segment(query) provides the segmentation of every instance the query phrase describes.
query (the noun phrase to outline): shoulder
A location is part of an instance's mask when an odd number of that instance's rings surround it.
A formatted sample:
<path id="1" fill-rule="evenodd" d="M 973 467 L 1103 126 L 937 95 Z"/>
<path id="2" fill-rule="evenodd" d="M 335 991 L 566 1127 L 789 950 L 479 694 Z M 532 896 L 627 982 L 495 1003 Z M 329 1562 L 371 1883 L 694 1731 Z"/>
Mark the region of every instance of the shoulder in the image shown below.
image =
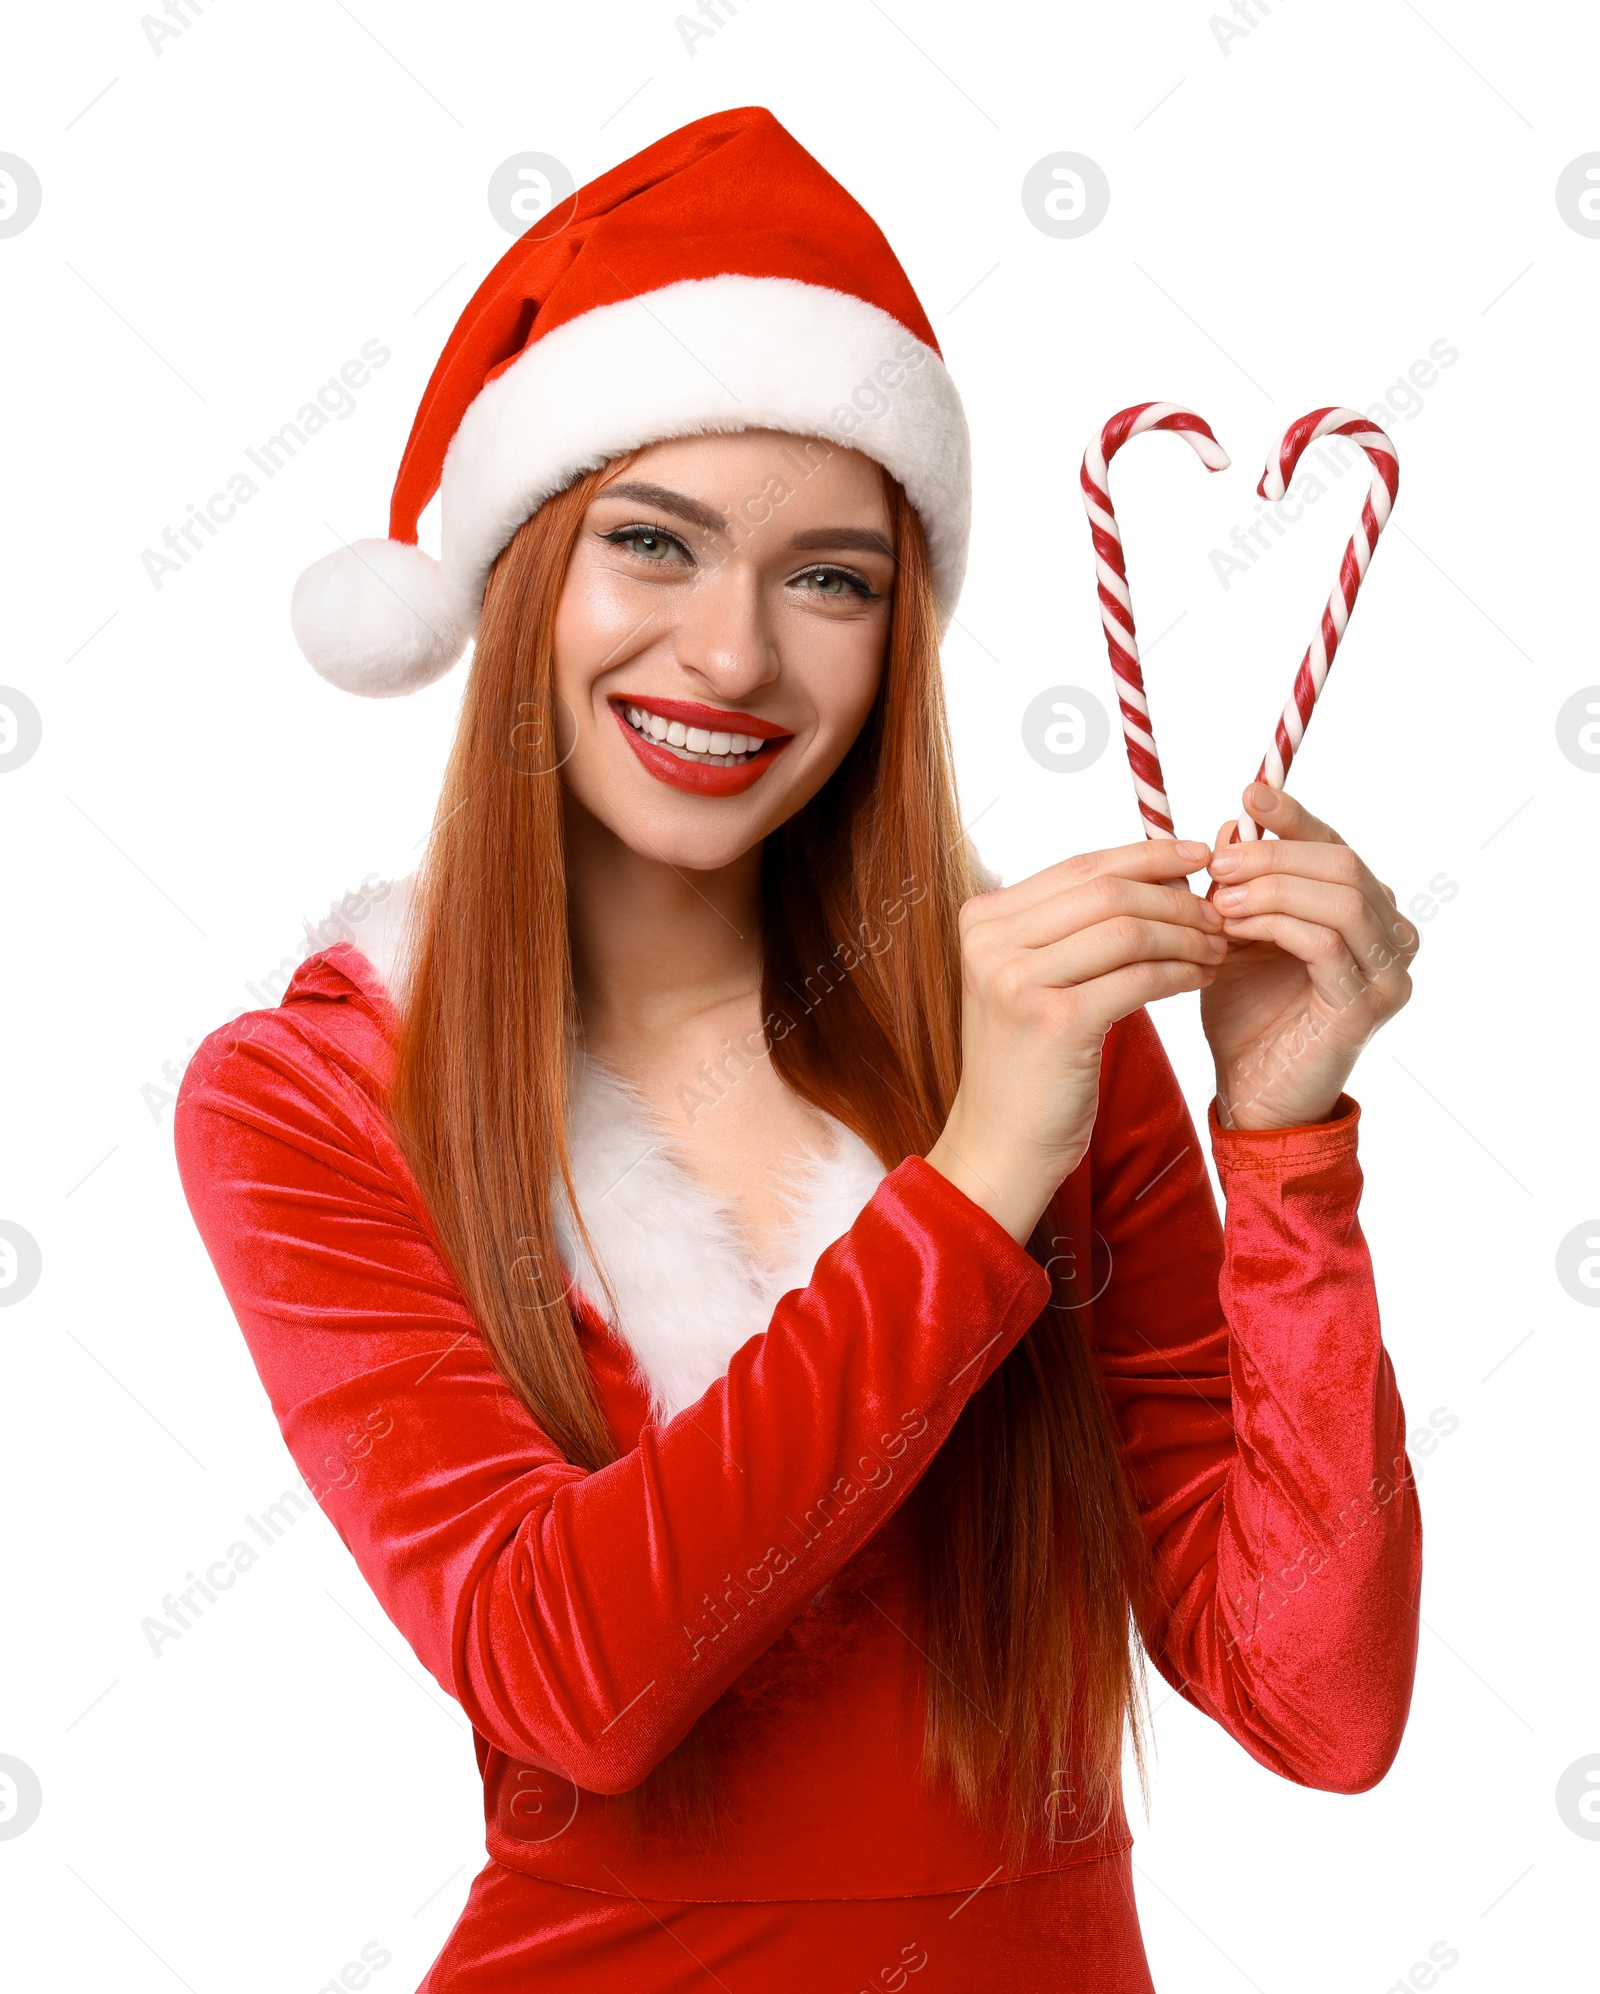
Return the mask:
<path id="1" fill-rule="evenodd" d="M 383 1113 L 382 1106 L 393 1069 L 397 1016 L 383 986 L 358 949 L 343 941 L 317 951 L 299 965 L 278 1005 L 244 1012 L 221 1024 L 199 1043 L 183 1074 L 173 1118 L 174 1140 L 181 1160 L 195 1150 L 199 1126 L 219 1114 L 284 1138 L 304 1140 L 312 1135 L 367 1147 Z"/>
<path id="2" fill-rule="evenodd" d="M 183 1075 L 171 1123 L 174 1158 L 182 1192 L 214 1262 L 304 1237 L 305 1227 L 334 1219 L 359 1229 L 377 1221 L 427 1231 L 421 1197 L 387 1117 L 395 1044 L 387 1001 L 356 949 L 341 942 L 302 963 L 278 1006 L 241 1014 L 207 1035 Z"/>
<path id="3" fill-rule="evenodd" d="M 332 903 L 322 920 L 304 924 L 309 957 L 344 944 L 357 953 L 393 1003 L 402 999 L 409 966 L 412 912 L 415 902 L 416 871 L 390 881 L 371 871 L 357 886 Z"/>
<path id="4" fill-rule="evenodd" d="M 390 882 L 373 872 L 332 904 L 320 921 L 305 920 L 301 955 L 288 958 L 280 972 L 289 978 L 277 1004 L 240 1012 L 205 1037 L 187 1065 L 178 1105 L 259 1083 L 266 1071 L 333 1065 L 371 1091 L 386 1076 L 398 1023 L 397 992 L 404 991 L 414 873 Z"/>

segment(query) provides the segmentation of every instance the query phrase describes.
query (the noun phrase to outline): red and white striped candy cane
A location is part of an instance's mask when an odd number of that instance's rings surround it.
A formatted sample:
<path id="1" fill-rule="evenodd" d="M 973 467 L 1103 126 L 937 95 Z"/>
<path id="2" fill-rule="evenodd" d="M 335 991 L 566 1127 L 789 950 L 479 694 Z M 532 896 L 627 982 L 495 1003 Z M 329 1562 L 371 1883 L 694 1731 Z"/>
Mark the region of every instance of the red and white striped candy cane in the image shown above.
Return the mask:
<path id="1" fill-rule="evenodd" d="M 1322 615 L 1319 627 L 1299 666 L 1291 696 L 1277 724 L 1273 741 L 1254 780 L 1280 790 L 1324 685 L 1381 532 L 1389 519 L 1398 487 L 1398 458 L 1389 435 L 1352 410 L 1328 407 L 1307 413 L 1287 429 L 1257 488 L 1260 496 L 1273 501 L 1282 499 L 1302 454 L 1314 443 L 1330 434 L 1349 438 L 1366 452 L 1374 472 L 1357 529 L 1344 552 L 1337 584 Z M 1239 818 L 1232 841 L 1259 839 L 1261 830 L 1247 814 Z"/>
<path id="2" fill-rule="evenodd" d="M 1112 671 L 1116 679 L 1126 749 L 1147 838 L 1172 838 L 1175 834 L 1152 727 L 1135 632 L 1122 543 L 1109 495 L 1108 462 L 1130 438 L 1156 429 L 1181 435 L 1211 472 L 1227 468 L 1231 461 L 1202 417 L 1190 409 L 1162 401 L 1129 406 L 1109 419 L 1084 456 L 1080 482 L 1093 536 L 1098 594 Z"/>

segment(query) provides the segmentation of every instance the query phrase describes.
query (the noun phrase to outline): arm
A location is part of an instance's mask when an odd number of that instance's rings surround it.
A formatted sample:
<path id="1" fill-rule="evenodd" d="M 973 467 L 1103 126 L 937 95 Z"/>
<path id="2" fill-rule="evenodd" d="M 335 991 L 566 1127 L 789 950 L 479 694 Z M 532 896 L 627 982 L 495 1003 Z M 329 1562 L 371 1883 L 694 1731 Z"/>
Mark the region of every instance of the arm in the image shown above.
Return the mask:
<path id="1" fill-rule="evenodd" d="M 1373 1786 L 1394 1760 L 1409 1708 L 1418 1636 L 1421 1530 L 1398 1390 L 1381 1337 L 1370 1264 L 1357 1216 L 1356 1106 L 1343 1096 L 1328 1123 L 1252 1133 L 1209 1126 L 1227 1201 L 1226 1232 L 1220 1230 L 1196 1135 L 1153 1025 L 1138 1013 L 1113 1033 L 1105 1058 L 1103 1104 L 1091 1153 L 1094 1223 L 1111 1249 L 1112 1275 L 1094 1309 L 1095 1343 L 1158 1574 L 1163 1603 L 1144 1640 L 1161 1674 L 1269 1768 L 1303 1784 L 1349 1793 Z"/>
<path id="2" fill-rule="evenodd" d="M 919 1158 L 893 1170 L 856 1223 L 698 1404 L 596 1473 L 566 1463 L 502 1378 L 420 1217 L 411 1176 L 363 1091 L 296 1026 L 291 1009 L 245 1018 L 208 1038 L 190 1064 L 174 1121 L 183 1189 L 295 1460 L 392 1620 L 484 1738 L 517 1759 L 551 1764 L 593 1792 L 631 1789 L 906 1498 L 966 1402 L 1049 1299 L 1048 1276 L 1004 1231 Z"/>

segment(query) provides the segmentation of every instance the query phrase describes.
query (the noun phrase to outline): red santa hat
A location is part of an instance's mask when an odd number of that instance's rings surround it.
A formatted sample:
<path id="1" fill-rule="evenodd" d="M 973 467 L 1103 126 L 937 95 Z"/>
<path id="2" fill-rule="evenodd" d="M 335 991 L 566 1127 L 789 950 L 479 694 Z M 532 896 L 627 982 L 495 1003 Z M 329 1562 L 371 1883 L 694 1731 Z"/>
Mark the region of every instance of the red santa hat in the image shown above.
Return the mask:
<path id="1" fill-rule="evenodd" d="M 701 119 L 671 134 L 577 192 L 515 243 L 471 298 L 439 359 L 418 410 L 393 489 L 388 539 L 357 541 L 316 562 L 300 577 L 290 609 L 295 638 L 319 674 L 352 693 L 388 697 L 417 690 L 450 669 L 475 629 L 489 569 L 522 522 L 580 473 L 649 443 L 698 433 L 768 428 L 823 438 L 875 458 L 900 482 L 922 520 L 940 615 L 952 611 L 965 567 L 970 505 L 970 449 L 962 404 L 910 281 L 872 218 L 764 108 L 741 108 Z M 416 546 L 418 517 L 437 491 L 441 496 L 441 560 Z"/>

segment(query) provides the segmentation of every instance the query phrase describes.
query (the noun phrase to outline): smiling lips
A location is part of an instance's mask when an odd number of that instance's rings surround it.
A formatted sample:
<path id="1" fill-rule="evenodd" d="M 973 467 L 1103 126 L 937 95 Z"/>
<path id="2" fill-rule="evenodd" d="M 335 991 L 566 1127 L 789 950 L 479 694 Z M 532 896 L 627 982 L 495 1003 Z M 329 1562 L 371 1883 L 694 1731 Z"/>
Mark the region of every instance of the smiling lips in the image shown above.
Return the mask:
<path id="1" fill-rule="evenodd" d="M 732 796 L 747 790 L 763 776 L 794 737 L 772 723 L 746 714 L 722 711 L 688 701 L 620 695 L 611 700 L 611 708 L 634 753 L 652 776 L 681 790 L 705 796 Z"/>

